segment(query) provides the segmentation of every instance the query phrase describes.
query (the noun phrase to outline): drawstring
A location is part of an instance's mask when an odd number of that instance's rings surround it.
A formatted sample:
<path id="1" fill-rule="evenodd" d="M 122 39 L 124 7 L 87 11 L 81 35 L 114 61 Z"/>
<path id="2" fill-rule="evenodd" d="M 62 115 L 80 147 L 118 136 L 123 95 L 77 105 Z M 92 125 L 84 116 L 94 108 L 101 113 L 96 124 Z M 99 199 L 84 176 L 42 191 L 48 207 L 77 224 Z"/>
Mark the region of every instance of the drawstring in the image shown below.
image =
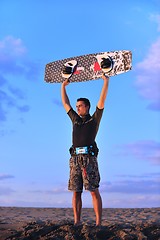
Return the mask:
<path id="1" fill-rule="evenodd" d="M 73 157 L 74 161 L 74 163 L 77 167 L 78 163 L 82 168 L 83 174 L 86 179 L 87 177 L 87 172 L 86 168 L 88 165 L 90 161 L 89 157 L 87 156 L 81 155 L 77 155 L 79 156 L 75 156 Z"/>
<path id="2" fill-rule="evenodd" d="M 83 173 L 85 178 L 87 178 L 87 174 L 86 167 L 83 167 Z"/>
<path id="3" fill-rule="evenodd" d="M 86 166 L 88 166 L 89 162 L 89 157 L 82 156 L 81 158 L 83 171 L 84 178 L 87 178 L 87 173 Z"/>

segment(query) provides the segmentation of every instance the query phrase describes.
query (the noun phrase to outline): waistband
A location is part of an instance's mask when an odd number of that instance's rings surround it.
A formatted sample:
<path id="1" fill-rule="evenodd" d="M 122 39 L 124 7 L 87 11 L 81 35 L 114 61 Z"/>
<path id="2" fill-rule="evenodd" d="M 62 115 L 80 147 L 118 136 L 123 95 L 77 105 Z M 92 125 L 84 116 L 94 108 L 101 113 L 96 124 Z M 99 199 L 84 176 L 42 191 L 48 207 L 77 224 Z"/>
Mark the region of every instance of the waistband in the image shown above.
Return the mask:
<path id="1" fill-rule="evenodd" d="M 93 145 L 89 145 L 91 146 L 77 147 L 72 146 L 69 150 L 69 151 L 71 155 L 71 156 L 84 155 L 93 156 L 97 156 L 98 152 L 98 148 L 95 149 Z"/>

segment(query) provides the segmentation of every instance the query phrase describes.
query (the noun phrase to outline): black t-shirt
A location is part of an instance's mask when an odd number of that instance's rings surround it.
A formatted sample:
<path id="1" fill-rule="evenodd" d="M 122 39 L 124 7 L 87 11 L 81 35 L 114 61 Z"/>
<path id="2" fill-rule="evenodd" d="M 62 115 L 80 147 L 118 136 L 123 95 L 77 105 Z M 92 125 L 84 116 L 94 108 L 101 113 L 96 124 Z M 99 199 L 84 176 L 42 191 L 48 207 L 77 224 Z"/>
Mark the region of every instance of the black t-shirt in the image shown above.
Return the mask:
<path id="1" fill-rule="evenodd" d="M 103 110 L 104 109 L 100 109 L 97 107 L 96 106 L 96 110 L 92 116 L 89 114 L 82 118 L 71 108 L 68 113 L 69 116 L 72 121 L 73 125 L 72 139 L 72 143 L 74 147 L 79 147 L 88 146 L 92 145 L 95 141 L 96 135 L 98 131 L 100 121 L 102 116 Z"/>

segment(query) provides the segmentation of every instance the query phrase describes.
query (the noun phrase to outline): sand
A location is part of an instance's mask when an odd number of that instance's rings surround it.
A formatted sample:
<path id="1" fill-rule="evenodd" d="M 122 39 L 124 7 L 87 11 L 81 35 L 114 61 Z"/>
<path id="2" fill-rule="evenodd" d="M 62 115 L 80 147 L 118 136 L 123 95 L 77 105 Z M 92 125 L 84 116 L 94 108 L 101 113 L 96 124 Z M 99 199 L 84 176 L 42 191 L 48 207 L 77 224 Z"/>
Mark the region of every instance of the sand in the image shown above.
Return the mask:
<path id="1" fill-rule="evenodd" d="M 160 240 L 160 208 L 144 208 L 114 209 L 103 209 L 103 218 L 101 227 L 95 227 L 95 217 L 93 209 L 83 209 L 82 214 L 82 224 L 76 228 L 73 224 L 73 214 L 72 209 L 68 208 L 29 208 L 7 207 L 0 207 L 0 240 L 47 240 L 52 240 L 50 239 L 60 240 L 64 239 L 69 240 L 118 240 L 122 239 L 127 240 L 147 240 L 145 239 L 154 240 Z"/>

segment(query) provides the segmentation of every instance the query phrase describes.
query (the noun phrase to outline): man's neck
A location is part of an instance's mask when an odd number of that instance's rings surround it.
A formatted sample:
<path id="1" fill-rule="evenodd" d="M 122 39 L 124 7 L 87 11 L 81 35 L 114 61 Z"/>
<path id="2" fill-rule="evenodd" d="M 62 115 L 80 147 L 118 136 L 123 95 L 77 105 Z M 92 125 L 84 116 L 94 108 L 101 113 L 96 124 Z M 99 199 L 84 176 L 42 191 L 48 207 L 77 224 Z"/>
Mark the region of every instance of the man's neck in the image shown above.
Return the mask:
<path id="1" fill-rule="evenodd" d="M 91 114 L 88 113 L 84 115 L 80 115 L 81 118 L 85 118 Z"/>

